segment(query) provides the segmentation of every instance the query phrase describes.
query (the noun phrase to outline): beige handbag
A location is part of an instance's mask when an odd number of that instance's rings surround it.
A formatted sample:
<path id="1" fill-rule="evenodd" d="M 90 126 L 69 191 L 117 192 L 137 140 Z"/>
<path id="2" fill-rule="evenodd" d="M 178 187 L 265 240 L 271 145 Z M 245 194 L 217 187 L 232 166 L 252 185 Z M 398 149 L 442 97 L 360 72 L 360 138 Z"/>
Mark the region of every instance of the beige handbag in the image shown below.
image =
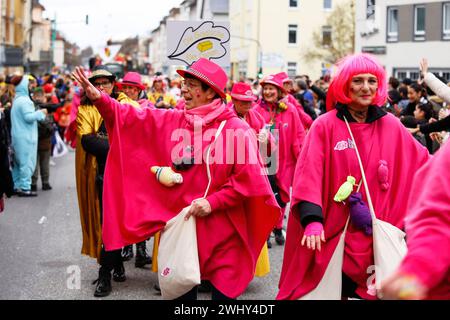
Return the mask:
<path id="1" fill-rule="evenodd" d="M 163 299 L 168 300 L 175 299 L 185 294 L 201 283 L 201 280 L 198 253 L 195 216 L 186 221 L 184 219 L 191 206 L 188 206 L 172 219 L 168 221 L 161 235 L 158 252 L 158 277 Z M 215 142 L 221 133 L 227 121 L 223 121 L 217 131 L 214 142 L 208 146 L 206 162 L 208 179 L 208 185 L 203 198 L 207 197 L 211 184 L 210 161 L 210 153 L 211 147 Z"/>
<path id="2" fill-rule="evenodd" d="M 327 267 L 323 277 L 316 288 L 307 294 L 303 296 L 297 300 L 341 300 L 342 292 L 342 272 L 344 252 L 345 242 L 345 237 L 350 218 L 348 219 L 343 232 L 340 237 L 338 244 Z"/>
<path id="3" fill-rule="evenodd" d="M 347 119 L 344 117 L 348 130 L 353 141 L 358 160 L 367 197 L 368 204 L 372 218 L 373 230 L 373 244 L 375 268 L 376 289 L 379 289 L 382 281 L 388 277 L 397 269 L 407 252 L 407 247 L 405 239 L 405 233 L 401 230 L 393 225 L 376 217 L 368 186 L 364 170 L 359 152 Z"/>

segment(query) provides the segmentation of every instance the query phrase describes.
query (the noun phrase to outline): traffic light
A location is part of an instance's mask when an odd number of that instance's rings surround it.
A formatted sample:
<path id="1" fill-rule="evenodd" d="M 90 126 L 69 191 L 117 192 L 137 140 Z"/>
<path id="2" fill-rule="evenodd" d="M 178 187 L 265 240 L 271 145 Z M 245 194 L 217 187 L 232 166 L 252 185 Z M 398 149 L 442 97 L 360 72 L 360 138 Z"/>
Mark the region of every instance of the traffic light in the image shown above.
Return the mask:
<path id="1" fill-rule="evenodd" d="M 263 77 L 263 71 L 262 67 L 260 67 L 258 73 L 257 77 L 259 78 L 257 79 L 262 79 Z"/>
<path id="2" fill-rule="evenodd" d="M 86 15 L 86 25 L 89 25 L 89 15 Z"/>

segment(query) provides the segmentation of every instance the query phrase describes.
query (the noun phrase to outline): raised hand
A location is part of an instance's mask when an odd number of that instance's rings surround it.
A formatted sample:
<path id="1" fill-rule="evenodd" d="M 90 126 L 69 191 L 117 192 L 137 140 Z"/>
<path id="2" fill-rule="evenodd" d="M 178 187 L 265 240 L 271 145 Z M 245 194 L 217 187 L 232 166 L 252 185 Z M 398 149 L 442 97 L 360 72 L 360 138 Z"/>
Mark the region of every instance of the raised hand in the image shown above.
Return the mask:
<path id="1" fill-rule="evenodd" d="M 422 58 L 422 60 L 420 62 L 420 68 L 422 76 L 425 77 L 425 76 L 428 72 L 428 62 L 426 58 Z"/>
<path id="2" fill-rule="evenodd" d="M 82 67 L 76 67 L 74 72 L 71 74 L 83 89 L 87 97 L 92 101 L 94 101 L 100 98 L 101 98 L 101 93 L 88 79 Z"/>

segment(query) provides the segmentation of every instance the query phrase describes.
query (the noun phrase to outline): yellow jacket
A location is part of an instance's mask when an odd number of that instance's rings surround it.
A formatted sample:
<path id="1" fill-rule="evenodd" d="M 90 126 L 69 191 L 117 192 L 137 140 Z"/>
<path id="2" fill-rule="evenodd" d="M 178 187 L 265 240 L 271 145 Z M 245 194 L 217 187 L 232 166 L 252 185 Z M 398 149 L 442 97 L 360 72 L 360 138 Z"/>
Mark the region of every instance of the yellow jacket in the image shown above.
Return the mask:
<path id="1" fill-rule="evenodd" d="M 148 94 L 148 100 L 156 106 L 156 104 L 161 97 L 165 103 L 170 105 L 171 107 L 175 107 L 176 105 L 176 101 L 173 96 L 168 93 L 164 93 L 164 94 L 157 92 L 151 92 L 149 93 Z"/>

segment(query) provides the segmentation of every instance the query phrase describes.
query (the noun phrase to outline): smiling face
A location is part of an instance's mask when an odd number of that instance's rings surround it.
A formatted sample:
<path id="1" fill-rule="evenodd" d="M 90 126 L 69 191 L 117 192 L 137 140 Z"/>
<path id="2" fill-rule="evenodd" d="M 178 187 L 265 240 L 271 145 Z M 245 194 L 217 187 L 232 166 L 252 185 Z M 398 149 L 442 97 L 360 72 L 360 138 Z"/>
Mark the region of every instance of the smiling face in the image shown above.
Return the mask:
<path id="1" fill-rule="evenodd" d="M 124 94 L 125 94 L 131 99 L 135 101 L 137 101 L 139 96 L 140 91 L 139 90 L 137 87 L 133 86 L 126 85 L 122 85 L 122 90 Z"/>
<path id="2" fill-rule="evenodd" d="M 246 101 L 238 100 L 233 98 L 232 101 L 234 105 L 236 112 L 240 115 L 245 116 L 249 111 L 252 107 L 252 102 L 250 101 Z"/>
<path id="3" fill-rule="evenodd" d="M 355 108 L 360 109 L 366 108 L 371 105 L 376 95 L 378 88 L 378 81 L 377 77 L 371 74 L 358 74 L 353 76 L 350 82 L 349 89 L 349 96 L 352 102 L 351 101 L 350 105 Z"/>
<path id="4" fill-rule="evenodd" d="M 281 98 L 279 95 L 279 89 L 275 86 L 271 84 L 265 84 L 263 88 L 263 97 L 265 101 L 271 103 L 275 103 Z"/>
<path id="5" fill-rule="evenodd" d="M 196 79 L 188 78 L 183 83 L 181 89 L 181 93 L 186 103 L 186 109 L 192 109 L 201 106 L 209 104 L 214 100 L 216 94 L 210 87 L 205 91 L 203 90 L 201 81 Z"/>
<path id="6" fill-rule="evenodd" d="M 410 87 L 408 87 L 408 100 L 412 103 L 417 103 L 419 102 L 421 97 L 422 97 L 422 94 L 419 92 Z"/>

